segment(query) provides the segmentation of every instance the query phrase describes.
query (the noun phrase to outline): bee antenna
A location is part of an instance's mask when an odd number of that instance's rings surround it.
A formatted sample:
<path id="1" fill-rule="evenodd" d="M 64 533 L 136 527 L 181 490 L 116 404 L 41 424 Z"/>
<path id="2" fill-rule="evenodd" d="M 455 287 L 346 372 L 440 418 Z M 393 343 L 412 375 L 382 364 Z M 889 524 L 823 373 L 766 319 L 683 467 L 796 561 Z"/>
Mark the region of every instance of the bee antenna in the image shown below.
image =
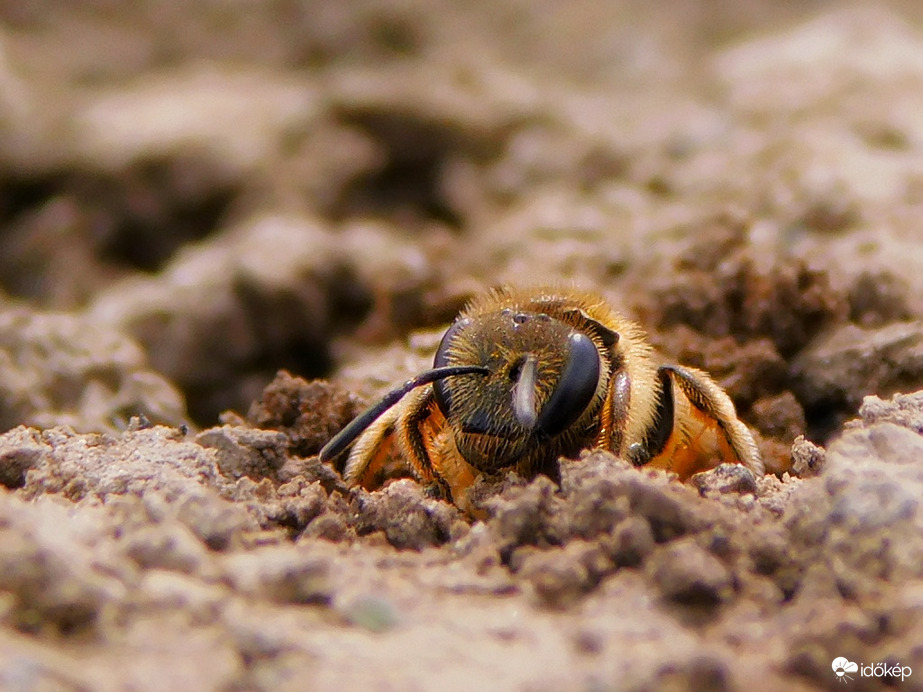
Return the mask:
<path id="1" fill-rule="evenodd" d="M 463 365 L 441 367 L 426 371 L 407 381 L 402 385 L 388 393 L 377 403 L 370 407 L 354 419 L 336 435 L 320 450 L 319 457 L 322 462 L 330 461 L 335 458 L 354 442 L 357 437 L 388 409 L 395 405 L 408 393 L 414 389 L 448 377 L 471 374 L 488 375 L 489 371 L 486 367 L 474 365 Z"/>

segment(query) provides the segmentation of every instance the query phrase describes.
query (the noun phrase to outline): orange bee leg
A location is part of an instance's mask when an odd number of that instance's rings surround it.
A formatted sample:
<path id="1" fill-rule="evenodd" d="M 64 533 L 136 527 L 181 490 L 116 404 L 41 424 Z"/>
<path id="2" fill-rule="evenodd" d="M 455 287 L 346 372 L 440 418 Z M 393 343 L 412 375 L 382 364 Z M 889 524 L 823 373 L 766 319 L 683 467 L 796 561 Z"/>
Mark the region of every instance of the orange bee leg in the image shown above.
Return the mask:
<path id="1" fill-rule="evenodd" d="M 764 474 L 764 467 L 755 443 L 748 429 L 737 417 L 733 403 L 725 392 L 705 373 L 695 369 L 676 366 L 662 366 L 658 372 L 664 388 L 663 396 L 673 396 L 673 423 L 672 430 L 663 447 L 649 462 L 651 466 L 669 469 L 685 480 L 694 474 L 714 467 L 722 463 L 740 463 L 758 475 Z"/>
<path id="2" fill-rule="evenodd" d="M 347 483 L 352 486 L 360 486 L 368 490 L 380 488 L 388 479 L 396 476 L 395 461 L 400 458 L 395 435 L 396 422 L 400 412 L 397 408 L 385 413 L 360 435 L 348 456 L 343 475 Z"/>
<path id="3" fill-rule="evenodd" d="M 443 496 L 465 511 L 471 511 L 467 498 L 467 491 L 479 475 L 464 459 L 456 447 L 453 432 L 436 404 L 431 387 L 412 393 L 405 413 L 399 419 L 397 429 L 399 443 L 411 464 L 417 477 L 421 482 L 438 486 Z"/>
<path id="4" fill-rule="evenodd" d="M 379 488 L 389 479 L 401 475 L 396 467 L 401 465 L 422 484 L 438 488 L 440 494 L 463 510 L 471 512 L 467 499 L 467 490 L 475 481 L 478 474 L 463 458 L 455 446 L 454 437 L 435 401 L 431 387 L 410 392 L 401 403 L 385 413 L 360 435 L 348 457 L 344 473 L 344 477 L 348 484 L 371 490 Z"/>

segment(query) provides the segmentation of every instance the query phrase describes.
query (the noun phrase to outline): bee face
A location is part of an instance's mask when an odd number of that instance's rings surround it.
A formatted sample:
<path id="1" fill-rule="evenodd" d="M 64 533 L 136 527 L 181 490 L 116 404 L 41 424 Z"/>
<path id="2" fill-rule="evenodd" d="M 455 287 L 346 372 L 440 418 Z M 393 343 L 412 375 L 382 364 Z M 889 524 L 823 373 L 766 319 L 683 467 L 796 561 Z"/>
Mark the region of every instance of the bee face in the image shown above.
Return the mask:
<path id="1" fill-rule="evenodd" d="M 738 419 L 728 395 L 705 373 L 688 367 L 655 364 L 642 331 L 596 295 L 574 291 L 524 291 L 501 289 L 474 299 L 446 332 L 435 355 L 434 368 L 403 384 L 353 421 L 321 449 L 320 458 L 329 462 L 355 442 L 344 472 L 346 481 L 369 488 L 379 486 L 388 459 L 396 455 L 405 461 L 419 481 L 439 487 L 446 497 L 467 510 L 467 490 L 479 476 L 513 469 L 528 479 L 540 472 L 557 478 L 557 459 L 577 456 L 585 448 L 606 449 L 639 466 L 649 465 L 673 471 L 682 479 L 723 462 L 740 463 L 760 474 L 764 470 L 751 434 Z"/>
<path id="2" fill-rule="evenodd" d="M 435 403 L 454 433 L 458 452 L 477 470 L 490 473 L 515 464 L 566 431 L 582 419 L 591 419 L 603 401 L 607 379 L 599 343 L 573 326 L 544 312 L 507 307 L 494 312 L 462 317 L 447 331 L 435 356 L 434 367 L 473 365 L 483 366 L 488 373 L 483 376 L 449 377 L 433 384 Z"/>

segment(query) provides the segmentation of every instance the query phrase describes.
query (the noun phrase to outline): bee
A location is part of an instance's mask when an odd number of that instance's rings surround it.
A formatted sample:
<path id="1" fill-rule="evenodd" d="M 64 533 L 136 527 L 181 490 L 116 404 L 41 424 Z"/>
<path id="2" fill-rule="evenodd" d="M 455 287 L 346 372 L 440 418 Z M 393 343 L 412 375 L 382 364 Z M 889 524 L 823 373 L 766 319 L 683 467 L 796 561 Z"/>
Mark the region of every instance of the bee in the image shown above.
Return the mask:
<path id="1" fill-rule="evenodd" d="M 474 510 L 466 493 L 477 479 L 513 471 L 528 479 L 542 473 L 559 482 L 558 459 L 576 457 L 584 449 L 606 449 L 640 467 L 666 468 L 683 480 L 722 463 L 742 464 L 758 475 L 765 471 L 750 430 L 738 419 L 732 400 L 705 371 L 676 365 L 656 365 L 644 332 L 597 295 L 581 291 L 555 289 L 530 291 L 506 288 L 490 291 L 469 303 L 445 333 L 436 351 L 433 367 L 395 389 L 340 431 L 319 453 L 322 461 L 332 461 L 353 444 L 343 471 L 347 483 L 373 489 L 383 484 L 388 466 L 395 457 L 405 463 L 416 479 L 471 514 Z"/>

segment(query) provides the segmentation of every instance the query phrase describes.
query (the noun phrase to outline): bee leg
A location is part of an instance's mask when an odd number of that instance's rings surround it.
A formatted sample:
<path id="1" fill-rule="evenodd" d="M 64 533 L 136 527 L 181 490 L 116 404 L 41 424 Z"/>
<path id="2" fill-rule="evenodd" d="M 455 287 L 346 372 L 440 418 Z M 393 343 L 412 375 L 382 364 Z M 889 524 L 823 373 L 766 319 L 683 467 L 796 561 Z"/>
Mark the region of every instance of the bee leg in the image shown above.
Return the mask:
<path id="1" fill-rule="evenodd" d="M 408 458 L 419 481 L 439 490 L 439 494 L 463 510 L 473 514 L 467 498 L 467 491 L 479 475 L 465 460 L 457 448 L 444 416 L 436 403 L 432 388 L 426 388 L 410 395 L 405 414 L 398 420 L 397 433 L 399 443 Z"/>
<path id="2" fill-rule="evenodd" d="M 662 385 L 657 420 L 648 434 L 643 451 L 634 450 L 639 460 L 647 456 L 651 466 L 673 470 L 683 481 L 698 472 L 712 468 L 721 463 L 741 463 L 759 476 L 764 473 L 764 466 L 750 431 L 738 418 L 733 404 L 729 397 L 709 375 L 697 369 L 678 366 L 661 366 L 657 372 Z"/>
<path id="3" fill-rule="evenodd" d="M 396 423 L 400 414 L 400 407 L 396 407 L 381 416 L 360 435 L 348 456 L 343 475 L 345 481 L 351 486 L 360 486 L 368 490 L 380 488 L 386 480 L 394 475 L 392 460 L 398 457 L 395 433 Z"/>

